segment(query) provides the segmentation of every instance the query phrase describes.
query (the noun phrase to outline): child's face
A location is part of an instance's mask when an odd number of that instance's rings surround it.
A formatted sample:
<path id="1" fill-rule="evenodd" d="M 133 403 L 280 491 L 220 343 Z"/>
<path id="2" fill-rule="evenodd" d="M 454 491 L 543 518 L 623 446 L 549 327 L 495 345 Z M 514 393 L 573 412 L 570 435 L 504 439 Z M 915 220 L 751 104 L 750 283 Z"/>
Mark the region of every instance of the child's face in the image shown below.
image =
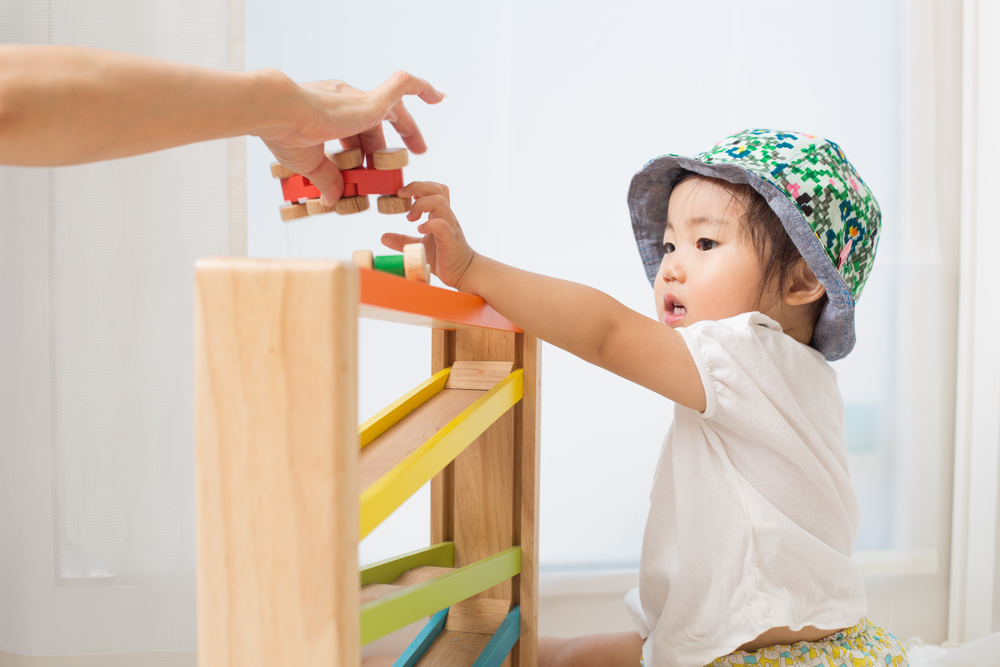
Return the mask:
<path id="1" fill-rule="evenodd" d="M 669 201 L 668 218 L 664 239 L 666 253 L 659 268 L 654 287 L 658 319 L 673 328 L 687 326 L 699 321 L 718 320 L 757 310 L 772 316 L 760 303 L 759 287 L 762 274 L 757 253 L 743 240 L 740 228 L 745 204 L 712 178 L 692 177 L 680 182 L 673 190 Z"/>

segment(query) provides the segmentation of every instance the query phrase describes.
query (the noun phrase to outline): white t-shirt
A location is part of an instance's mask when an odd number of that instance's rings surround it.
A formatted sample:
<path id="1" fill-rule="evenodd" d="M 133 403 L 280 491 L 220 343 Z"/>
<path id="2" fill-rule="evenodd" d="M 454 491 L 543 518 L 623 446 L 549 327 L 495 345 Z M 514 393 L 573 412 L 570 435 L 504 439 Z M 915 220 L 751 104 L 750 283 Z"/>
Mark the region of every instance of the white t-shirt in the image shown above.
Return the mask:
<path id="1" fill-rule="evenodd" d="M 664 442 L 653 485 L 640 562 L 640 587 L 626 595 L 626 604 L 645 642 L 643 655 L 646 667 L 699 667 L 729 653 L 773 627 L 837 629 L 854 625 L 866 614 L 864 579 L 850 553 L 859 528 L 859 509 L 849 476 L 844 435 L 844 410 L 834 371 L 819 352 L 783 334 L 779 324 L 759 313 L 750 313 L 720 321 L 706 321 L 679 329 L 696 363 L 707 395 L 704 414 L 676 405 L 673 424 Z"/>

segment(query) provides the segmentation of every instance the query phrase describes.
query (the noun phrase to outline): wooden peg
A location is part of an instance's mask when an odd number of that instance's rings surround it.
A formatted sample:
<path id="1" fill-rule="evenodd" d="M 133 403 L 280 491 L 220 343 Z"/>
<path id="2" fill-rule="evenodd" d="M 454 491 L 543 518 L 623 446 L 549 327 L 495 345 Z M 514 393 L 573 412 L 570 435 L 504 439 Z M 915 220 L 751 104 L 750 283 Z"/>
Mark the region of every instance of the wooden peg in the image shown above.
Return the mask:
<path id="1" fill-rule="evenodd" d="M 285 179 L 297 175 L 279 163 L 272 163 L 270 167 L 273 178 Z"/>
<path id="2" fill-rule="evenodd" d="M 430 279 L 430 272 L 426 257 L 426 249 L 422 243 L 404 244 L 403 253 L 404 274 L 406 278 L 414 281 L 429 283 Z"/>
<path id="3" fill-rule="evenodd" d="M 369 209 L 370 203 L 367 196 L 350 197 L 342 198 L 335 203 L 334 208 L 337 214 L 344 215 L 356 213 Z"/>
<path id="4" fill-rule="evenodd" d="M 307 210 L 309 215 L 323 214 L 335 211 L 335 206 L 326 206 L 321 203 L 320 199 L 310 199 L 306 201 Z"/>
<path id="5" fill-rule="evenodd" d="M 377 200 L 377 205 L 379 213 L 386 214 L 394 214 L 403 213 L 411 209 L 412 201 L 410 197 L 402 198 L 392 195 L 387 196 L 380 196 Z"/>
<path id="6" fill-rule="evenodd" d="M 294 219 L 305 217 L 309 215 L 309 212 L 306 204 L 292 204 L 280 207 L 280 214 L 283 221 L 288 222 Z"/>
<path id="7" fill-rule="evenodd" d="M 363 164 L 364 156 L 359 147 L 353 147 L 334 153 L 328 153 L 326 157 L 330 158 L 341 171 L 357 168 Z"/>
<path id="8" fill-rule="evenodd" d="M 400 169 L 408 164 L 408 151 L 404 148 L 387 148 L 374 151 L 373 164 L 374 168 L 380 170 L 389 170 Z"/>
<path id="9" fill-rule="evenodd" d="M 363 268 L 372 269 L 374 266 L 374 258 L 372 250 L 358 250 L 353 252 L 352 257 L 352 263 L 359 267 Z"/>

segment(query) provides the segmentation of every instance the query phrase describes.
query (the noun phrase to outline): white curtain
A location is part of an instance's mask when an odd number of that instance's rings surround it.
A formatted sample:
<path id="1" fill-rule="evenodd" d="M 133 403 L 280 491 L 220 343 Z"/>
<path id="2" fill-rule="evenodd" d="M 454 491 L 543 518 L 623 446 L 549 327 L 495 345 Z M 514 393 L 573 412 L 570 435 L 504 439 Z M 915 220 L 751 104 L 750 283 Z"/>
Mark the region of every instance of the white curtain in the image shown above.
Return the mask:
<path id="1" fill-rule="evenodd" d="M 0 167 L 0 665 L 195 665 L 193 370 L 193 263 L 199 256 L 246 254 L 245 138 L 196 145 L 133 158 L 56 169 Z M 72 44 L 113 49 L 226 69 L 244 69 L 243 0 L 162 0 L 145 3 L 7 0 L 0 4 L 0 43 Z"/>

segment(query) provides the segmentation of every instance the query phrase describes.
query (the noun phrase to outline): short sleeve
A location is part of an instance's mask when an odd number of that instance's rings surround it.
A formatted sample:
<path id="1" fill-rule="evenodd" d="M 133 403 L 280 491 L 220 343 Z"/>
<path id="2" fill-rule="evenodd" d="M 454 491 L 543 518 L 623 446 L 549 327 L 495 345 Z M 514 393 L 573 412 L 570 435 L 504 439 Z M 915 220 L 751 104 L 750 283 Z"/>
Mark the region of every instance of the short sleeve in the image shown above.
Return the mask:
<path id="1" fill-rule="evenodd" d="M 751 376 L 767 353 L 762 337 L 773 337 L 775 333 L 783 336 L 781 325 L 764 314 L 753 312 L 722 320 L 698 322 L 688 327 L 678 329 L 696 365 L 706 395 L 706 408 L 700 415 L 710 420 L 716 417 L 720 407 L 730 403 L 726 399 L 750 389 L 755 384 Z"/>

